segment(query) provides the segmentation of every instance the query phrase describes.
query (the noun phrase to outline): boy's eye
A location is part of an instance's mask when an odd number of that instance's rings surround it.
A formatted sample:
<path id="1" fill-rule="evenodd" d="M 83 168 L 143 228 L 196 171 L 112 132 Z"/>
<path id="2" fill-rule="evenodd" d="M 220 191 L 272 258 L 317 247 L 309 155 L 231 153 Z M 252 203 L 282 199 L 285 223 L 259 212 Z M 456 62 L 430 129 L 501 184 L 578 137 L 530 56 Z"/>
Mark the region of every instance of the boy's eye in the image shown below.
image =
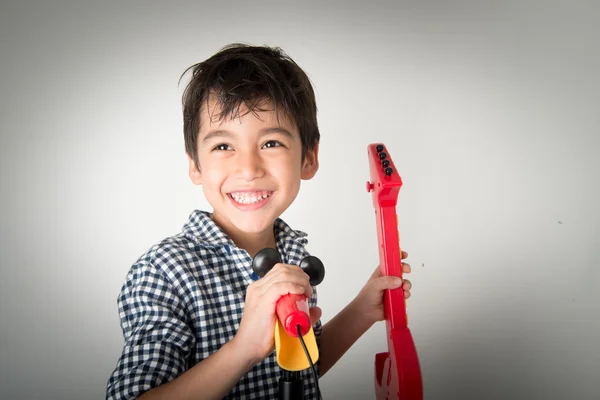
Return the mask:
<path id="1" fill-rule="evenodd" d="M 271 140 L 267 142 L 266 142 L 264 146 L 265 148 L 269 148 L 273 147 L 284 146 L 281 143 L 275 140 Z"/>
<path id="2" fill-rule="evenodd" d="M 225 144 L 219 144 L 213 148 L 213 150 L 226 151 L 231 148 L 229 145 Z"/>

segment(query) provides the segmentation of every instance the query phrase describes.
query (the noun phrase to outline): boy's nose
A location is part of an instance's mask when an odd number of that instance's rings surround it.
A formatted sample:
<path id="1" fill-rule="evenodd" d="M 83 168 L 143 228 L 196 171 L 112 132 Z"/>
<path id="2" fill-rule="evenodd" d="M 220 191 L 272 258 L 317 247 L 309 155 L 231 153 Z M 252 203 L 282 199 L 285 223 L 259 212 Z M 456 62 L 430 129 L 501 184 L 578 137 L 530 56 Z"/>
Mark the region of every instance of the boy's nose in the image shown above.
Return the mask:
<path id="1" fill-rule="evenodd" d="M 264 174 L 264 168 L 263 163 L 259 155 L 253 152 L 241 154 L 237 157 L 236 163 L 237 163 L 236 170 L 238 176 L 243 179 L 250 181 L 262 177 Z"/>

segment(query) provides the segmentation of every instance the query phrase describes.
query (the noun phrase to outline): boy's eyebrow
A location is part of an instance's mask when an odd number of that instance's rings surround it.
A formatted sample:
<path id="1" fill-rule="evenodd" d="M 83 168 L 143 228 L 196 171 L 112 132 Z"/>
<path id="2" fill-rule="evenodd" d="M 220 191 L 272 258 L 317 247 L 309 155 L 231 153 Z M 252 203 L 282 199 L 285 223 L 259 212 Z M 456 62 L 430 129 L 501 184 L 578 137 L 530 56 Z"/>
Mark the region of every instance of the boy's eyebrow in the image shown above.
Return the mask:
<path id="1" fill-rule="evenodd" d="M 265 128 L 260 131 L 260 134 L 263 135 L 273 133 L 280 133 L 292 139 L 294 138 L 294 135 L 286 129 L 281 127 L 272 127 L 268 128 Z"/>
<path id="2" fill-rule="evenodd" d="M 264 135 L 274 133 L 279 133 L 290 138 L 290 139 L 294 139 L 294 135 L 286 129 L 281 127 L 270 127 L 268 128 L 264 128 L 259 131 L 259 135 Z M 234 136 L 233 132 L 226 130 L 215 130 L 208 132 L 206 136 L 205 136 L 202 141 L 205 142 L 213 138 L 218 137 L 229 138 Z"/>

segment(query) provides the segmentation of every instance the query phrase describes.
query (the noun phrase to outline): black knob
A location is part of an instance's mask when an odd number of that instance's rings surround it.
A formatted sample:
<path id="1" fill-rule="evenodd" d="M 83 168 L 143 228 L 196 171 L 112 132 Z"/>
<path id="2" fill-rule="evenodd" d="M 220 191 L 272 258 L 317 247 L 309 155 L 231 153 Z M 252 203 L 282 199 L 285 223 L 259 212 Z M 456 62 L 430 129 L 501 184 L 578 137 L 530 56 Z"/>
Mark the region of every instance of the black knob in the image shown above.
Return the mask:
<path id="1" fill-rule="evenodd" d="M 385 159 L 387 155 L 386 153 L 382 151 L 383 152 L 379 152 L 379 157 L 381 160 Z"/>
<path id="2" fill-rule="evenodd" d="M 310 276 L 310 282 L 311 286 L 315 286 L 322 282 L 324 278 L 325 272 L 324 266 L 320 259 L 314 256 L 306 256 L 300 264 L 301 269 Z"/>
<path id="3" fill-rule="evenodd" d="M 383 146 L 382 144 L 378 144 L 376 147 L 376 149 L 378 153 L 382 151 L 384 147 Z"/>
<path id="4" fill-rule="evenodd" d="M 386 169 L 385 167 L 385 174 L 388 176 L 392 174 L 393 170 L 391 167 L 387 167 Z"/>
<path id="5" fill-rule="evenodd" d="M 262 277 L 268 273 L 274 266 L 276 264 L 282 262 L 280 255 L 276 249 L 272 248 L 264 248 L 257 253 L 253 259 L 252 268 L 254 272 L 257 276 Z"/>
<path id="6" fill-rule="evenodd" d="M 384 159 L 383 161 L 382 159 L 382 165 L 384 168 L 388 167 L 388 166 L 390 162 L 388 159 Z"/>

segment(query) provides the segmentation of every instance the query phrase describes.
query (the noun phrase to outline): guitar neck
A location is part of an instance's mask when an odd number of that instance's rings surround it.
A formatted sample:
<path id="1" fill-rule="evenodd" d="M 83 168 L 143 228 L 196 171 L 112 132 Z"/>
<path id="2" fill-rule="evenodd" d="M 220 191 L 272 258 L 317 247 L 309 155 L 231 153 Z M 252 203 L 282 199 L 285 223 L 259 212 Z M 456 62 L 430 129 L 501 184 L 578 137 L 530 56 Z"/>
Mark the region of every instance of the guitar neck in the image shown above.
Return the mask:
<path id="1" fill-rule="evenodd" d="M 399 237 L 397 217 L 395 206 L 388 206 L 386 207 L 380 207 L 375 210 L 376 215 L 379 249 L 379 255 L 381 274 L 387 276 L 394 276 L 402 278 L 401 254 L 399 243 Z M 391 329 L 401 329 L 407 327 L 407 322 L 404 291 L 401 287 L 397 289 L 386 291 L 384 305 L 386 318 L 391 325 Z"/>
<path id="2" fill-rule="evenodd" d="M 401 255 L 399 242 L 398 221 L 396 209 L 399 193 L 402 184 L 402 180 L 397 171 L 396 166 L 384 144 L 369 144 L 368 153 L 370 176 L 370 180 L 367 184 L 367 190 L 372 192 L 372 199 L 376 217 L 381 274 L 385 276 L 395 276 L 402 278 Z M 407 320 L 405 306 L 404 291 L 400 287 L 396 290 L 386 290 L 384 304 L 386 318 L 392 329 L 399 329 L 407 327 Z"/>

